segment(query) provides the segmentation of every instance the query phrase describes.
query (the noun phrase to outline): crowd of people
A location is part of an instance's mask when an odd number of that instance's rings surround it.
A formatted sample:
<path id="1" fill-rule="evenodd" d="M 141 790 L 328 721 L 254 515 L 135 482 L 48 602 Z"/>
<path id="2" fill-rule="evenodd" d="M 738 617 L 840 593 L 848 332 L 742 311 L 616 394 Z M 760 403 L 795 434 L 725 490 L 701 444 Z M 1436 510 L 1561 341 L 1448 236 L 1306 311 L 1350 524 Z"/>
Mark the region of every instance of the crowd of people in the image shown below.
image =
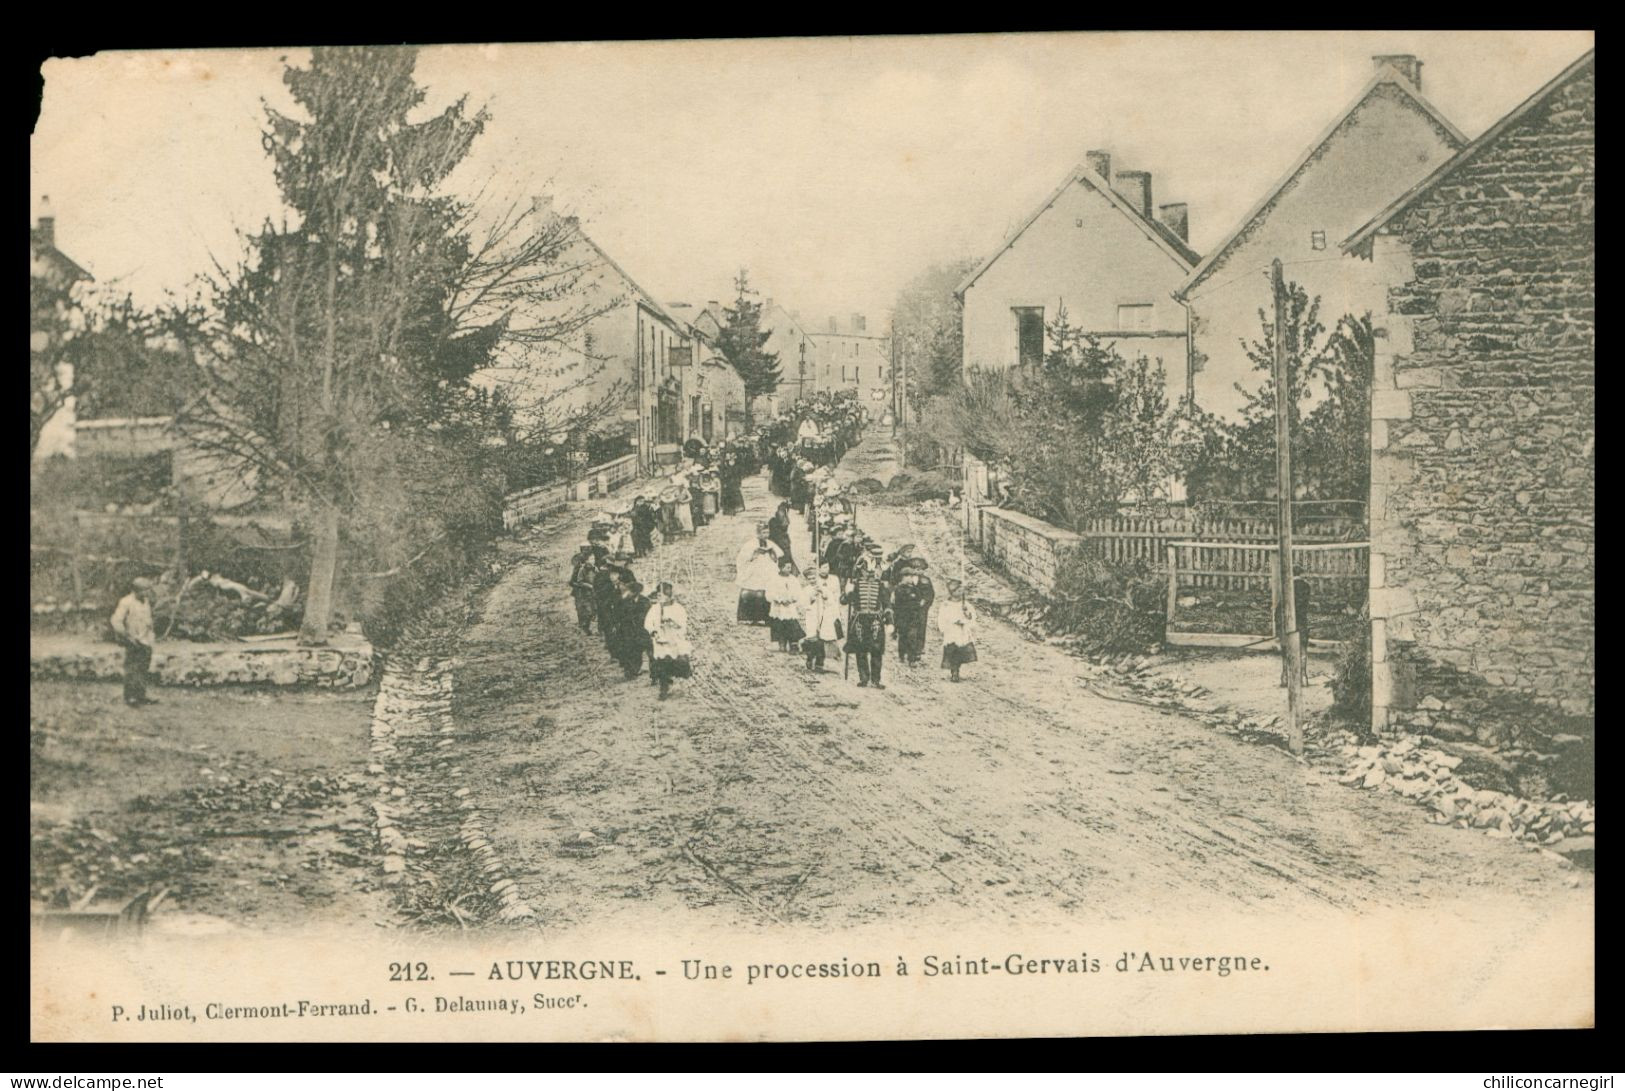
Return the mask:
<path id="1" fill-rule="evenodd" d="M 770 491 L 779 499 L 774 511 L 735 554 L 738 623 L 767 628 L 774 649 L 802 657 L 807 671 L 825 673 L 830 652 L 841 655 L 847 668 L 856 659 L 859 687 L 882 689 L 886 646 L 894 641 L 898 660 L 912 667 L 922 663 L 935 591 L 927 560 L 908 544 L 890 553 L 857 526 L 855 501 L 835 482 L 834 467 L 860 437 L 865 414 L 854 395 L 820 393 L 750 435 L 709 445 L 692 438 L 684 447 L 683 460 L 666 480 L 646 487 L 619 508 L 600 515 L 572 561 L 570 583 L 579 627 L 587 634 L 596 626 L 608 652 L 630 681 L 646 672 L 665 700 L 674 680 L 693 675 L 687 612 L 673 583 L 661 580 L 649 594 L 634 573 L 631 562 L 651 555 L 666 541 L 692 534 L 720 515 L 744 511 L 742 479 L 768 470 Z M 948 580 L 948 597 L 937 609 L 944 642 L 942 665 L 958 683 L 963 665 L 976 660 L 973 611 L 961 581 Z M 797 561 L 790 531 L 798 516 L 805 520 L 812 554 Z"/>

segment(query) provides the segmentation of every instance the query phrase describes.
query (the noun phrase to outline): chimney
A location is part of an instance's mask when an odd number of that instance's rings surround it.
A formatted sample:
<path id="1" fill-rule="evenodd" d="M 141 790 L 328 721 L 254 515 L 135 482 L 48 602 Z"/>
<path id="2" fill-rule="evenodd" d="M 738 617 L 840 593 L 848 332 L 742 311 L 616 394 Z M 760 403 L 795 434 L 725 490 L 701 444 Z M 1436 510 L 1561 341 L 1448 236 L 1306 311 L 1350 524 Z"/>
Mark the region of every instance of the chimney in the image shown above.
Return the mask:
<path id="1" fill-rule="evenodd" d="M 1183 241 L 1188 242 L 1188 205 L 1184 203 L 1171 203 L 1158 206 L 1160 222 Z"/>
<path id="2" fill-rule="evenodd" d="M 1114 187 L 1145 219 L 1152 219 L 1152 178 L 1149 171 L 1118 171 L 1113 181 Z"/>
<path id="3" fill-rule="evenodd" d="M 34 236 L 41 244 L 54 247 L 54 227 L 55 219 L 53 210 L 48 196 L 42 196 L 37 221 L 37 226 L 33 232 Z"/>
<path id="4" fill-rule="evenodd" d="M 865 332 L 866 328 L 866 317 L 861 314 L 855 313 L 851 316 L 852 329 L 854 333 Z"/>
<path id="5" fill-rule="evenodd" d="M 1105 150 L 1091 150 L 1086 153 L 1086 161 L 1089 167 L 1106 180 L 1110 181 L 1111 155 Z"/>
<path id="6" fill-rule="evenodd" d="M 828 332 L 833 334 L 838 332 L 838 321 L 836 317 L 830 316 L 827 321 Z"/>
<path id="7" fill-rule="evenodd" d="M 1407 54 L 1394 54 L 1392 55 L 1374 55 L 1372 58 L 1375 70 L 1381 71 L 1385 66 L 1391 66 L 1400 72 L 1412 85 L 1417 91 L 1421 91 L 1421 73 L 1422 63 L 1416 56 Z"/>

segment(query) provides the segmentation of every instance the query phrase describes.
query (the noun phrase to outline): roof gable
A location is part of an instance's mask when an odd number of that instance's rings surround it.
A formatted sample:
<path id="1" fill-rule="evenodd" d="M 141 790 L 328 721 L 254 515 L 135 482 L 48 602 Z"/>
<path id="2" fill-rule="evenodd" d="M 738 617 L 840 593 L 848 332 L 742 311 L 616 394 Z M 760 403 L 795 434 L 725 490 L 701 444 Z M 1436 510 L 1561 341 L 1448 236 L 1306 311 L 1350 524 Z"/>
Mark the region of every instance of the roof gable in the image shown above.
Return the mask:
<path id="1" fill-rule="evenodd" d="M 675 317 L 649 293 L 642 288 L 601 246 L 581 229 L 578 222 L 574 226 L 576 236 L 592 248 L 600 257 L 626 284 L 644 307 L 679 332 L 688 331 L 688 325 Z"/>
<path id="2" fill-rule="evenodd" d="M 999 247 L 963 280 L 955 290 L 955 295 L 962 297 L 1023 234 L 1075 184 L 1083 184 L 1101 195 L 1140 229 L 1143 234 L 1186 270 L 1195 265 L 1200 258 L 1184 241 L 1163 225 L 1141 215 L 1100 175 L 1087 165 L 1080 165 L 1073 168 L 1059 185 L 1003 242 Z"/>
<path id="3" fill-rule="evenodd" d="M 53 245 L 31 238 L 31 256 L 35 262 L 49 266 L 67 285 L 80 280 L 93 281 L 94 277 Z"/>
<path id="4" fill-rule="evenodd" d="M 1361 248 L 1378 232 L 1413 203 L 1506 132 L 1523 120 L 1541 103 L 1594 65 L 1594 48 L 1578 58 L 1551 80 L 1419 182 L 1397 198 L 1370 220 L 1342 242 L 1341 250 L 1351 253 Z"/>
<path id="5" fill-rule="evenodd" d="M 1334 120 L 1316 137 L 1282 177 L 1242 218 L 1234 230 L 1197 265 L 1187 280 L 1174 294 L 1183 301 L 1193 289 L 1208 277 L 1272 210 L 1282 195 L 1314 162 L 1369 100 L 1383 88 L 1398 88 L 1402 99 L 1436 127 L 1447 144 L 1455 150 L 1466 144 L 1466 137 L 1433 106 L 1407 78 L 1391 65 L 1385 65 Z"/>

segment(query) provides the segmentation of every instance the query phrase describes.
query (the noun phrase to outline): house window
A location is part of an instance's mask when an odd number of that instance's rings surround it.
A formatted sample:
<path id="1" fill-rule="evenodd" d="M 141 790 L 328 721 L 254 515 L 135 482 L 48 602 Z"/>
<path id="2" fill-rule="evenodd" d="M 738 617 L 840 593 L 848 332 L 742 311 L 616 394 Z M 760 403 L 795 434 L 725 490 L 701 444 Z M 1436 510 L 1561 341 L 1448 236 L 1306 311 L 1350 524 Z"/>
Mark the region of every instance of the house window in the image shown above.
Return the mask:
<path id="1" fill-rule="evenodd" d="M 1311 246 L 1312 250 L 1320 251 L 1326 249 L 1326 233 L 1322 230 L 1318 230 L 1311 233 Z"/>
<path id="2" fill-rule="evenodd" d="M 1121 331 L 1148 331 L 1153 329 L 1154 308 L 1152 304 L 1137 304 L 1119 305 L 1117 309 L 1117 325 Z"/>
<path id="3" fill-rule="evenodd" d="M 1040 307 L 1020 307 L 1014 309 L 1017 320 L 1018 350 L 1018 361 L 1022 366 L 1041 363 L 1044 349 L 1044 310 Z"/>

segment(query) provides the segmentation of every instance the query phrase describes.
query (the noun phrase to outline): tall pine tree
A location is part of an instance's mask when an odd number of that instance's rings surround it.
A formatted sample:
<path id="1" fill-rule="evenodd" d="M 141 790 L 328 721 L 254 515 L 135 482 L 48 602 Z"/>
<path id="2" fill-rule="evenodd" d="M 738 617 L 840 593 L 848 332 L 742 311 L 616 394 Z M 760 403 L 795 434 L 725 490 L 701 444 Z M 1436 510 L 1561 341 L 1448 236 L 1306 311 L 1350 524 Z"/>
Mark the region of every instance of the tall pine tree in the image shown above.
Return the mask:
<path id="1" fill-rule="evenodd" d="M 304 116 L 290 116 L 268 107 L 263 142 L 289 215 L 248 239 L 250 259 L 219 286 L 220 325 L 204 347 L 212 352 L 212 395 L 194 415 L 193 434 L 217 449 L 248 462 L 303 511 L 310 538 L 310 568 L 301 641 L 319 645 L 328 639 L 341 549 L 370 483 L 394 477 L 401 436 L 436 429 L 449 413 L 448 403 L 487 359 L 502 333 L 501 323 L 471 329 L 456 322 L 451 311 L 458 275 L 470 260 L 470 243 L 460 229 L 465 208 L 438 191 L 485 125 L 485 112 L 468 113 L 463 99 L 423 121 L 407 120 L 426 95 L 414 79 L 415 49 L 346 47 L 314 49 L 308 68 L 288 67 L 283 79 Z"/>
<path id="2" fill-rule="evenodd" d="M 753 427 L 754 399 L 775 393 L 780 385 L 782 368 L 778 354 L 764 351 L 772 331 L 760 329 L 762 304 L 751 299 L 747 270 L 742 269 L 735 281 L 736 299 L 733 306 L 723 309 L 728 321 L 719 334 L 719 351 L 742 379 L 745 398 L 745 424 L 747 431 Z"/>

